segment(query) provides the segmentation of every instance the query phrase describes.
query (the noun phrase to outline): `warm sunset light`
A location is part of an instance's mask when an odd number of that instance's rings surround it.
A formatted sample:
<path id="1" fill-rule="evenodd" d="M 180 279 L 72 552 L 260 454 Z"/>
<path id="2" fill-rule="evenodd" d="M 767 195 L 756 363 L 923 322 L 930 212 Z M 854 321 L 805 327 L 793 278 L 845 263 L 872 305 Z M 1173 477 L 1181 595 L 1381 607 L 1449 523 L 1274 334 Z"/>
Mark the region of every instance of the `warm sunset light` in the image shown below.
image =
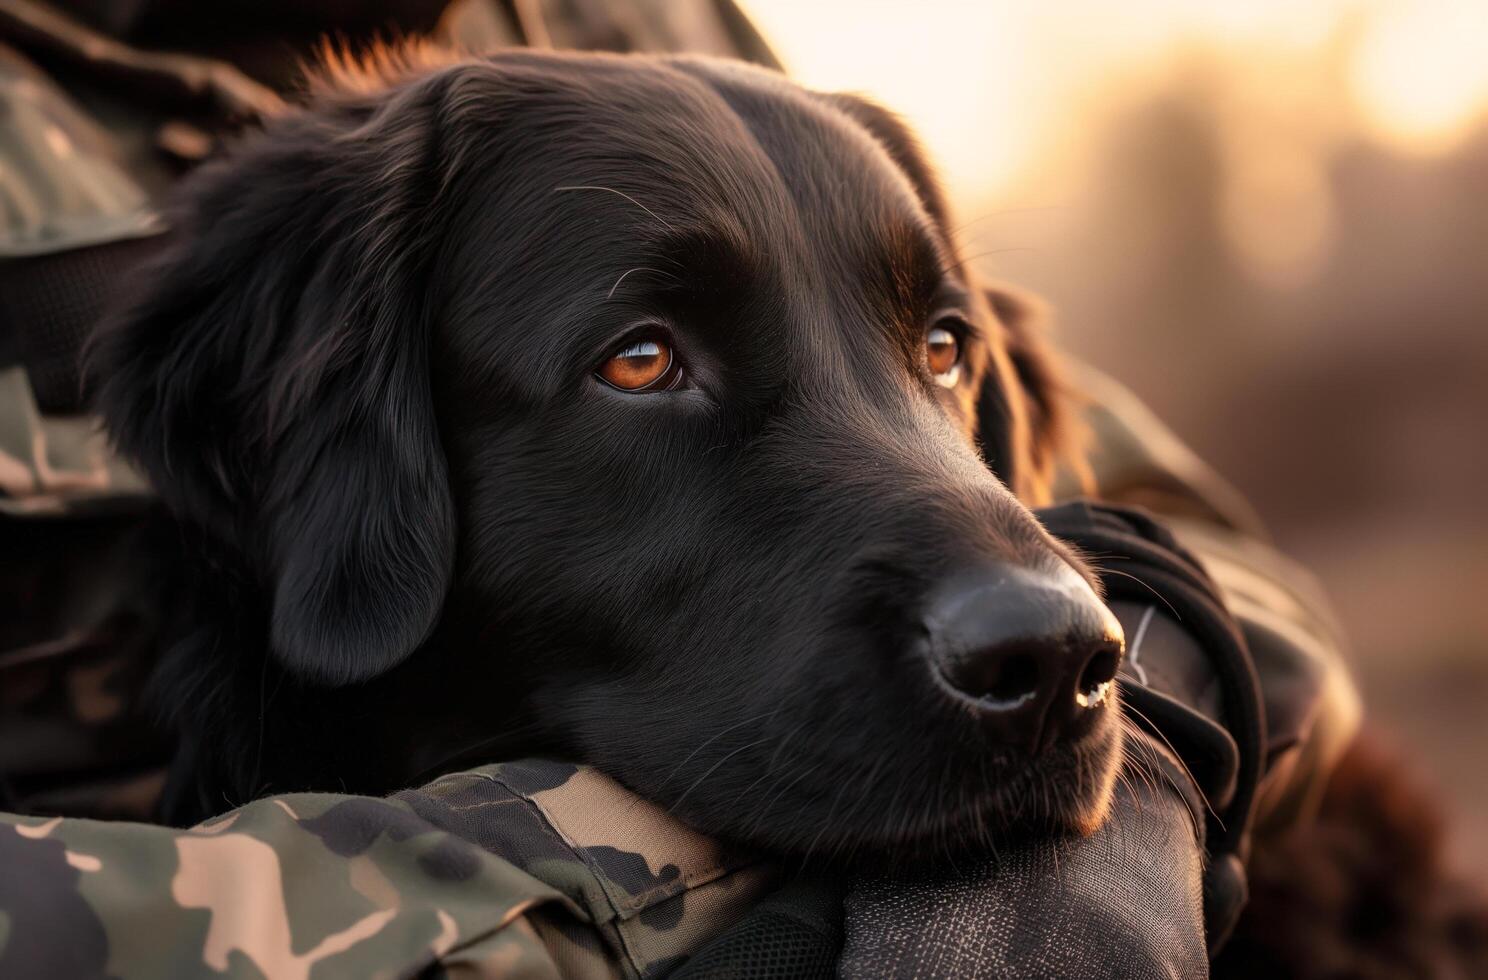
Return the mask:
<path id="1" fill-rule="evenodd" d="M 1345 84 L 1370 130 L 1409 149 L 1430 149 L 1450 140 L 1488 101 L 1488 8 L 1471 0 L 1405 2 L 1257 0 L 1246 4 L 1144 0 L 1128 3 L 993 4 L 944 0 L 907 7 L 891 2 L 752 0 L 746 6 L 794 75 L 813 87 L 864 91 L 909 117 L 940 160 L 949 182 L 969 198 L 997 192 L 1031 168 L 1041 167 L 1061 136 L 1056 119 L 1077 127 L 1081 110 L 1139 87 L 1172 56 L 1202 48 L 1217 59 L 1332 58 L 1339 76 L 1303 82 L 1310 86 Z M 1306 100 L 1310 92 L 1296 89 L 1298 78 L 1271 75 L 1272 95 L 1283 101 Z M 1337 100 L 1333 111 L 1344 113 L 1349 101 Z M 1252 179 L 1289 182 L 1295 177 Z"/>
<path id="2" fill-rule="evenodd" d="M 1471 121 L 1483 114 L 1488 87 L 1488 5 L 1461 1 L 1394 4 L 1368 19 L 1354 56 L 1352 81 L 1366 117 L 1384 135 L 1407 149 L 1430 152 L 1450 148 Z"/>

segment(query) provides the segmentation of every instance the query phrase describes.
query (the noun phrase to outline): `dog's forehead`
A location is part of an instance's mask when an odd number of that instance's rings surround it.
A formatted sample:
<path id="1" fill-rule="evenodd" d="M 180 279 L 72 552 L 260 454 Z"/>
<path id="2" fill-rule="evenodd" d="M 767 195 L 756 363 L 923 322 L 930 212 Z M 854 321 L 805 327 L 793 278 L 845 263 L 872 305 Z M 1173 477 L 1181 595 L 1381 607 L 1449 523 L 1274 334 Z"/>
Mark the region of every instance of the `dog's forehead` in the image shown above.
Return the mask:
<path id="1" fill-rule="evenodd" d="M 618 248 L 677 231 L 733 229 L 754 242 L 821 256 L 848 247 L 883 251 L 919 235 L 941 248 L 941 235 L 907 177 L 871 135 L 834 105 L 775 74 L 738 63 L 695 58 L 563 56 L 523 54 L 496 62 L 512 74 L 499 125 L 489 129 L 488 139 L 523 187 L 526 203 L 554 194 L 546 203 L 554 214 L 576 210 L 594 220 L 590 233 Z"/>
<path id="2" fill-rule="evenodd" d="M 481 136 L 492 165 L 477 168 L 494 205 L 466 208 L 463 254 L 452 264 L 458 281 L 454 301 L 462 322 L 544 326 L 542 355 L 550 364 L 569 340 L 635 294 L 665 276 L 697 276 L 707 261 L 745 271 L 754 292 L 770 292 L 796 320 L 887 325 L 909 268 L 932 280 L 947 264 L 948 248 L 910 181 L 875 138 L 839 108 L 772 73 L 703 59 L 522 55 L 512 73 L 520 95 Z M 491 344 L 517 343 L 500 333 L 534 333 L 497 330 L 472 338 L 468 355 L 492 363 Z M 755 325 L 752 340 L 767 346 L 771 326 Z M 576 329 L 546 330 L 557 322 Z"/>
<path id="3" fill-rule="evenodd" d="M 771 72 L 740 63 L 684 57 L 667 62 L 670 69 L 703 84 L 708 114 L 718 127 L 737 135 L 738 150 L 720 163 L 742 180 L 773 178 L 813 239 L 838 234 L 857 225 L 864 231 L 913 229 L 933 237 L 939 234 L 908 177 L 867 130 L 833 103 Z"/>

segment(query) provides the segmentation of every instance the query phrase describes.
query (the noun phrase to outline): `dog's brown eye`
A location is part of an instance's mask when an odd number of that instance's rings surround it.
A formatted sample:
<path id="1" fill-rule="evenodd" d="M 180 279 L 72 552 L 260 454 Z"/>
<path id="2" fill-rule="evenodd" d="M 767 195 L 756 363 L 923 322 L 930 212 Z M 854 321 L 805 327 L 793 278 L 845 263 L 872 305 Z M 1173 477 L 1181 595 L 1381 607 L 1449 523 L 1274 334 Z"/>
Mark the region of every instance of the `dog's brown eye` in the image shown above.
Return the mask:
<path id="1" fill-rule="evenodd" d="M 926 354 L 928 367 L 939 383 L 948 387 L 954 386 L 959 374 L 960 342 L 955 333 L 945 327 L 935 326 L 926 333 Z"/>
<path id="2" fill-rule="evenodd" d="M 601 365 L 597 373 L 598 377 L 611 386 L 622 391 L 634 392 L 671 388 L 677 379 L 678 373 L 672 348 L 665 340 L 652 338 L 631 342 Z"/>

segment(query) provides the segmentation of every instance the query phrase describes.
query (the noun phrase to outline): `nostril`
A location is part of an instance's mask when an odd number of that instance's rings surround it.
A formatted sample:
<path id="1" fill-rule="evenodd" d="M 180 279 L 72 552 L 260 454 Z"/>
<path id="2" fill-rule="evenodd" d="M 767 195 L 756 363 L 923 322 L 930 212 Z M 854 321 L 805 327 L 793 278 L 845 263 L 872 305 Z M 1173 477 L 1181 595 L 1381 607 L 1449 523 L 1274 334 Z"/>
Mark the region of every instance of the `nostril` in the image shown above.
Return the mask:
<path id="1" fill-rule="evenodd" d="M 1038 694 L 1039 674 L 1036 659 L 1029 653 L 1016 652 L 995 659 L 995 665 L 984 685 L 984 690 L 980 693 L 984 701 L 990 702 L 989 706 L 1003 710 L 1010 710 L 1022 706 Z"/>
<path id="2" fill-rule="evenodd" d="M 1066 574 L 999 564 L 971 568 L 947 579 L 926 597 L 921 620 L 925 635 L 923 650 L 942 689 L 955 694 L 960 711 L 971 710 L 984 730 L 1005 745 L 1021 747 L 1035 754 L 1061 740 L 1076 741 L 1093 731 L 1116 699 L 1115 678 L 1121 661 L 1123 641 L 1119 624 L 1072 568 Z"/>
<path id="3" fill-rule="evenodd" d="M 1107 648 L 1100 650 L 1088 661 L 1079 678 L 1075 696 L 1075 700 L 1080 707 L 1091 708 L 1099 706 L 1109 696 L 1119 665 L 1120 656 L 1118 650 Z"/>

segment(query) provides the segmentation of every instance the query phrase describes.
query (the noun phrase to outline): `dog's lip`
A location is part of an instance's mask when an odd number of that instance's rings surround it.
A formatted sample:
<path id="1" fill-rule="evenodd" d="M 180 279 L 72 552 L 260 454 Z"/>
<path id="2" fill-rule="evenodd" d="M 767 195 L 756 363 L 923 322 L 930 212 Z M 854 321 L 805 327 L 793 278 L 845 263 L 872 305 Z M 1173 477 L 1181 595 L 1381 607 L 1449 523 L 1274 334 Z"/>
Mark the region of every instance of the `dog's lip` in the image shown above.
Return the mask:
<path id="1" fill-rule="evenodd" d="M 910 831 L 899 831 L 890 826 L 877 826 L 865 831 L 846 835 L 845 844 L 888 855 L 924 847 L 979 847 L 985 844 L 989 833 L 1003 835 L 1012 840 L 1033 836 L 1068 839 L 1087 836 L 1104 824 L 1105 816 L 1100 794 L 1095 793 L 1087 800 L 1066 800 L 1026 819 L 1016 814 L 1017 807 L 997 794 L 959 804 L 919 823 Z"/>
<path id="2" fill-rule="evenodd" d="M 954 803 L 913 814 L 883 812 L 869 824 L 835 828 L 839 833 L 827 835 L 846 853 L 857 850 L 894 859 L 941 853 L 948 846 L 955 850 L 985 848 L 989 834 L 1011 841 L 1034 837 L 1074 838 L 1089 836 L 1106 822 L 1111 788 L 1121 765 L 1120 726 L 1107 726 L 1086 734 L 1076 741 L 1061 743 L 1052 753 L 1037 758 L 1018 753 L 987 755 L 988 765 L 978 786 L 957 797 Z M 1042 773 L 1061 756 L 1065 756 L 1068 765 L 1089 775 L 1090 781 L 1065 781 L 1057 776 L 1052 785 Z M 1109 751 L 1091 744 L 1102 738 L 1111 740 Z M 969 779 L 976 770 L 974 763 L 962 768 Z M 1084 756 L 1079 763 L 1068 756 Z M 1036 800 L 1030 811 L 1028 800 Z"/>

